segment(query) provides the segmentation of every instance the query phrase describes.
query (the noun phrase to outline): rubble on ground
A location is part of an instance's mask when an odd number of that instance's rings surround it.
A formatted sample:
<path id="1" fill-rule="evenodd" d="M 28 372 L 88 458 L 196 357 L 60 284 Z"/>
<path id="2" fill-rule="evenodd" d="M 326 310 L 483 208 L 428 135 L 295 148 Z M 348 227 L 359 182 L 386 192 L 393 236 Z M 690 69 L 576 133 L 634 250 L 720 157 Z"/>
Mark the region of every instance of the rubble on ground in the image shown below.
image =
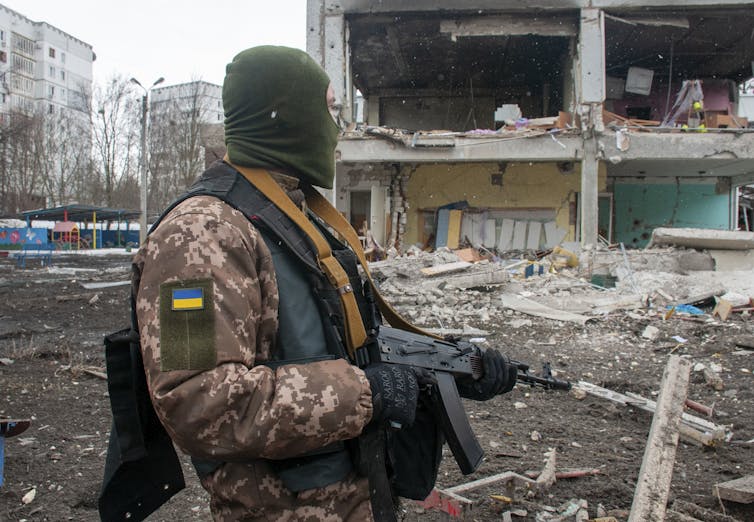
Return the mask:
<path id="1" fill-rule="evenodd" d="M 683 306 L 701 302 L 713 306 L 725 293 L 742 296 L 746 302 L 754 295 L 754 272 L 747 266 L 732 270 L 716 269 L 716 261 L 709 251 L 670 246 L 656 247 L 639 250 L 603 246 L 582 250 L 576 245 L 567 245 L 539 258 L 532 252 L 517 258 L 503 259 L 484 251 L 478 253 L 476 262 L 469 262 L 469 248 L 459 252 L 443 248 L 431 253 L 412 247 L 405 255 L 370 264 L 370 270 L 387 300 L 416 324 L 429 328 L 454 328 L 483 327 L 491 321 L 497 324 L 505 322 L 514 327 L 523 319 L 518 312 L 526 315 L 580 323 L 622 310 L 665 314 L 671 307 L 676 313 L 689 314 Z M 745 313 L 750 303 L 738 303 L 739 308 L 731 310 Z"/>

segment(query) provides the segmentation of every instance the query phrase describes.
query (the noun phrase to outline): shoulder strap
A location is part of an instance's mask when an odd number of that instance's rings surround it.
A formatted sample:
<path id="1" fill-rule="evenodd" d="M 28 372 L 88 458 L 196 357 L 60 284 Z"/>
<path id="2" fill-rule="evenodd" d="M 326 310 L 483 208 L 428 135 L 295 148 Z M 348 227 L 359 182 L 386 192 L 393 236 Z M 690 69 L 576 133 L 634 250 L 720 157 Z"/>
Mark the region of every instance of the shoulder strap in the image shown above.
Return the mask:
<path id="1" fill-rule="evenodd" d="M 373 288 L 376 300 L 381 312 L 389 324 L 394 327 L 403 330 L 436 338 L 440 338 L 423 330 L 404 319 L 384 298 L 379 292 L 371 277 L 367 262 L 361 244 L 354 230 L 339 211 L 332 206 L 318 191 L 311 186 L 307 186 L 305 192 L 308 207 L 329 225 L 345 240 L 357 256 L 362 267 Z"/>
<path id="2" fill-rule="evenodd" d="M 316 228 L 306 217 L 304 213 L 296 206 L 273 179 L 266 170 L 243 167 L 235 165 L 226 157 L 225 161 L 231 165 L 293 221 L 312 240 L 317 252 L 317 259 L 320 267 L 337 290 L 342 304 L 346 325 L 346 346 L 351 357 L 355 360 L 356 349 L 362 347 L 366 341 L 367 336 L 352 287 L 347 274 L 333 255 L 329 245 Z"/>

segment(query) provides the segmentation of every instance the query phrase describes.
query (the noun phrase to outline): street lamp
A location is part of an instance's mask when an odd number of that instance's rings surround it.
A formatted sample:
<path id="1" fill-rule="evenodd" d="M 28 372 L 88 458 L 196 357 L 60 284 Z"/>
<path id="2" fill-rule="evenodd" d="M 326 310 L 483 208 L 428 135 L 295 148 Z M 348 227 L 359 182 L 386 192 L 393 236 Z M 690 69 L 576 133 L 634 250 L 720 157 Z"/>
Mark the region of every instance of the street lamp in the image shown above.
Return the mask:
<path id="1" fill-rule="evenodd" d="M 158 78 L 148 89 L 143 87 L 139 81 L 132 77 L 129 81 L 138 86 L 143 90 L 144 94 L 142 98 L 141 142 L 140 153 L 140 173 L 141 177 L 140 198 L 140 203 L 141 209 L 140 220 L 139 243 L 140 247 L 145 243 L 147 232 L 147 151 L 146 147 L 147 141 L 147 129 L 148 99 L 151 89 L 164 81 L 164 77 Z"/>

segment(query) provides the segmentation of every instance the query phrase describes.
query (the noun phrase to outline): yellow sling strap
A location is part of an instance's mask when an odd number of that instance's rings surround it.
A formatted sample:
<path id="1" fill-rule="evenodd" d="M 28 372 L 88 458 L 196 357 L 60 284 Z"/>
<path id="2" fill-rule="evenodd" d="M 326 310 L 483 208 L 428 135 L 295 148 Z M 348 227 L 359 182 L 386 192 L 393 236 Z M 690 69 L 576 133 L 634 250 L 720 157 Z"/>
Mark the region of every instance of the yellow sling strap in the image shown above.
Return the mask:
<path id="1" fill-rule="evenodd" d="M 368 264 L 359 239 L 350 223 L 315 189 L 308 187 L 305 192 L 307 204 L 311 210 L 321 218 L 345 239 L 348 244 L 357 256 L 362 267 L 372 286 L 380 311 L 391 326 L 403 330 L 440 339 L 440 337 L 425 331 L 405 320 L 382 296 L 373 282 L 369 271 Z"/>
<path id="2" fill-rule="evenodd" d="M 259 190 L 295 223 L 312 241 L 317 251 L 318 262 L 323 271 L 337 290 L 340 297 L 346 325 L 346 346 L 352 358 L 355 358 L 355 350 L 364 345 L 367 336 L 351 284 L 346 273 L 332 254 L 331 248 L 325 239 L 316 228 L 265 170 L 243 167 L 232 164 L 226 156 L 225 161 L 231 165 Z"/>

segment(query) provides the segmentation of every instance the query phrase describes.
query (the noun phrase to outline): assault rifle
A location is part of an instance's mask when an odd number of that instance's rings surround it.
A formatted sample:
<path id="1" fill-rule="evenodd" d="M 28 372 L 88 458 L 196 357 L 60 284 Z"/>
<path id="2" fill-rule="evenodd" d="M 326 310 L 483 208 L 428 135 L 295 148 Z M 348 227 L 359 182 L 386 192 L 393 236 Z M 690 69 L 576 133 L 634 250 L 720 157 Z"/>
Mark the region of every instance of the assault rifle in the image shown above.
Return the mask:
<path id="1" fill-rule="evenodd" d="M 461 472 L 468 475 L 477 469 L 485 455 L 472 430 L 458 393 L 455 378 L 469 376 L 476 380 L 483 374 L 482 349 L 472 343 L 464 342 L 454 343 L 381 325 L 376 340 L 357 353 L 357 361 L 360 366 L 378 362 L 398 364 L 428 369 L 435 374 L 438 383 L 429 390 L 431 404 Z M 518 366 L 517 382 L 549 389 L 569 390 L 572 383 L 553 378 L 549 365 L 545 365 L 542 377 L 530 373 L 528 364 L 515 361 L 510 362 Z"/>

